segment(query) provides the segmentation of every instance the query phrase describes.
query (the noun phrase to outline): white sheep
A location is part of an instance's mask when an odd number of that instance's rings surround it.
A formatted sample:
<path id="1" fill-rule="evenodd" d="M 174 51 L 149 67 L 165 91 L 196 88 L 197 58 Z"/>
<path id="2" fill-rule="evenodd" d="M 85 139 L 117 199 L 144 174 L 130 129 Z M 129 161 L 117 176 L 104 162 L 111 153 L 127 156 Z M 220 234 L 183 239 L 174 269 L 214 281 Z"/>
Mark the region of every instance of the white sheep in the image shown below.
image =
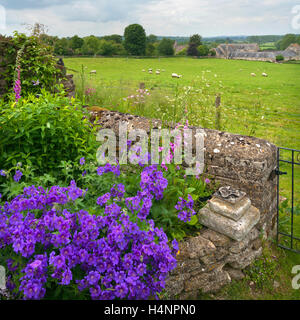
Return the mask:
<path id="1" fill-rule="evenodd" d="M 255 77 L 257 75 L 254 73 L 250 73 L 252 74 L 250 75 Z"/>
<path id="2" fill-rule="evenodd" d="M 172 73 L 172 78 L 179 78 L 182 76 L 177 74 L 177 73 Z"/>
<path id="3" fill-rule="evenodd" d="M 262 75 L 262 76 L 267 77 L 268 75 L 267 74 L 263 72 Z"/>
<path id="4" fill-rule="evenodd" d="M 148 71 L 150 72 L 151 71 L 152 73 L 152 68 L 149 68 Z"/>
<path id="5" fill-rule="evenodd" d="M 145 72 L 145 69 L 143 69 L 142 72 Z"/>
<path id="6" fill-rule="evenodd" d="M 153 73 L 152 70 L 149 70 L 148 73 L 151 74 Z"/>
<path id="7" fill-rule="evenodd" d="M 160 75 L 160 71 L 158 70 L 156 70 L 156 74 L 159 75 Z"/>
<path id="8" fill-rule="evenodd" d="M 96 70 L 91 70 L 90 73 L 90 75 L 94 74 L 95 76 L 97 72 Z"/>

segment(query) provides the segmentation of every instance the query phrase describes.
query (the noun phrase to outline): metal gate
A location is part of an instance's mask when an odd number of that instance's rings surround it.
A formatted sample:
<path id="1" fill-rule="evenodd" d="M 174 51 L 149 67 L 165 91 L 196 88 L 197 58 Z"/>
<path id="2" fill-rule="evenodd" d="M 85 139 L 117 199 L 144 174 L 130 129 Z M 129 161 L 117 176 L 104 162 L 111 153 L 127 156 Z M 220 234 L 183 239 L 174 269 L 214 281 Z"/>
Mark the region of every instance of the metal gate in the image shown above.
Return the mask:
<path id="1" fill-rule="evenodd" d="M 300 150 L 279 147 L 277 150 L 277 167 L 276 171 L 277 177 L 277 245 L 282 248 L 300 253 L 300 191 Z M 280 194 L 280 186 L 284 187 L 283 193 L 284 197 Z"/>

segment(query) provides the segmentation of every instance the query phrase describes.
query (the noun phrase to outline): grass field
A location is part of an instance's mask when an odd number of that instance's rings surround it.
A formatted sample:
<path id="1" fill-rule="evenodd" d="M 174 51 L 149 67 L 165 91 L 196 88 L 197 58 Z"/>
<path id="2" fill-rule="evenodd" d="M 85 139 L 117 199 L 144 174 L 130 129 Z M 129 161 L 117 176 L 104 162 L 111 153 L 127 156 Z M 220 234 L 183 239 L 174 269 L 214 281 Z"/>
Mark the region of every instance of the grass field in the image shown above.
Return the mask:
<path id="1" fill-rule="evenodd" d="M 221 129 L 229 132 L 254 136 L 268 140 L 278 146 L 300 149 L 300 64 L 277 64 L 264 62 L 212 59 L 195 59 L 184 57 L 180 58 L 133 59 L 119 58 L 71 58 L 65 59 L 66 66 L 72 70 L 67 71 L 74 74 L 79 96 L 83 98 L 83 92 L 88 88 L 94 89 L 93 93 L 84 97 L 85 101 L 90 105 L 96 105 L 110 109 L 166 120 L 179 121 L 186 117 L 191 125 L 200 125 L 207 128 L 215 128 L 215 110 L 214 103 L 216 94 L 221 94 Z M 284 164 L 280 170 L 289 172 L 280 178 L 280 194 L 289 199 L 289 205 L 282 210 L 284 218 L 282 229 L 288 232 L 291 203 L 291 166 Z M 295 235 L 300 237 L 300 166 L 295 166 L 295 179 L 294 183 L 295 195 L 294 203 L 295 209 Z M 124 100 L 127 96 L 136 95 L 136 90 L 142 81 L 151 94 L 146 97 L 144 102 L 134 104 L 130 99 Z M 170 77 L 172 73 L 182 74 L 182 78 L 177 79 Z M 282 156 L 290 161 L 290 154 L 284 152 Z M 97 74 L 91 77 L 88 73 L 92 70 L 96 70 Z M 160 69 L 160 75 L 155 74 L 155 69 Z M 148 73 L 149 68 L 153 68 L 153 74 Z M 268 77 L 263 77 L 262 72 L 268 73 Z M 294 158 L 299 160 L 299 152 Z M 256 77 L 250 76 L 255 73 Z"/>

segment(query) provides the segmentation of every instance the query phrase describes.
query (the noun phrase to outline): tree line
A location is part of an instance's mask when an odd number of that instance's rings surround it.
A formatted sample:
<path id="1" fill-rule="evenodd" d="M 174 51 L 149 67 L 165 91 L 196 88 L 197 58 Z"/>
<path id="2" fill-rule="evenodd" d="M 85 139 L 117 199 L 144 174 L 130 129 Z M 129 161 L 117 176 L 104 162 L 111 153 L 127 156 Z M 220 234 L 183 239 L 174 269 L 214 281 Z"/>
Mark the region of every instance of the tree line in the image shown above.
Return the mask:
<path id="1" fill-rule="evenodd" d="M 200 35 L 196 34 L 191 36 L 188 43 L 177 53 L 174 47 L 175 40 L 168 38 L 162 38 L 152 34 L 147 35 L 143 27 L 138 24 L 131 24 L 125 28 L 123 35 L 114 34 L 100 37 L 93 35 L 85 37 L 79 37 L 77 34 L 72 37 L 66 37 L 60 38 L 56 36 L 50 36 L 45 33 L 40 36 L 41 40 L 48 45 L 52 45 L 55 54 L 61 56 L 70 56 L 77 55 L 91 56 L 95 55 L 110 56 L 118 55 L 122 56 L 126 55 L 139 56 L 166 56 L 181 55 L 200 56 L 213 55 L 214 51 L 210 50 L 211 46 L 204 44 Z"/>

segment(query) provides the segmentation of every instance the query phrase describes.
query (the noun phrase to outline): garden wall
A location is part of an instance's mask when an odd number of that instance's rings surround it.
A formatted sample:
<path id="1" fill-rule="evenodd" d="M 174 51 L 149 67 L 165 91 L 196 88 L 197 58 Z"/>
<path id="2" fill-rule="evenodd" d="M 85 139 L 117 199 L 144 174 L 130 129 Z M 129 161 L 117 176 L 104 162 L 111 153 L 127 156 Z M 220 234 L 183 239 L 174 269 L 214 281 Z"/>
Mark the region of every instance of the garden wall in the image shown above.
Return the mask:
<path id="1" fill-rule="evenodd" d="M 198 214 L 199 220 L 204 226 L 197 237 L 189 238 L 179 243 L 179 252 L 177 257 L 178 265 L 176 269 L 172 271 L 166 284 L 166 291 L 169 298 L 177 298 L 181 299 L 196 298 L 200 291 L 207 293 L 215 292 L 234 279 L 240 279 L 244 277 L 242 270 L 252 263 L 262 252 L 262 240 L 273 236 L 276 228 L 276 213 L 277 189 L 275 172 L 277 151 L 276 146 L 264 140 L 253 137 L 243 136 L 215 130 L 204 129 L 206 134 L 205 141 L 205 174 L 213 176 L 220 182 L 220 186 L 230 186 L 241 191 L 247 196 L 238 204 L 233 205 L 225 202 L 221 206 L 217 199 L 216 204 L 220 206 L 219 214 L 215 214 L 209 205 L 215 200 L 213 198 Z M 92 112 L 92 119 L 99 117 L 97 124 L 104 128 L 112 128 L 118 136 L 118 125 L 120 120 L 128 122 L 128 128 L 143 129 L 150 133 L 150 128 L 158 128 L 162 125 L 160 120 L 151 120 L 133 115 L 110 111 L 101 110 Z M 228 218 L 228 212 L 233 215 L 232 219 Z M 239 213 L 238 219 L 233 216 Z M 243 216 L 239 214 L 243 209 Z M 190 127 L 195 131 L 195 127 Z"/>

